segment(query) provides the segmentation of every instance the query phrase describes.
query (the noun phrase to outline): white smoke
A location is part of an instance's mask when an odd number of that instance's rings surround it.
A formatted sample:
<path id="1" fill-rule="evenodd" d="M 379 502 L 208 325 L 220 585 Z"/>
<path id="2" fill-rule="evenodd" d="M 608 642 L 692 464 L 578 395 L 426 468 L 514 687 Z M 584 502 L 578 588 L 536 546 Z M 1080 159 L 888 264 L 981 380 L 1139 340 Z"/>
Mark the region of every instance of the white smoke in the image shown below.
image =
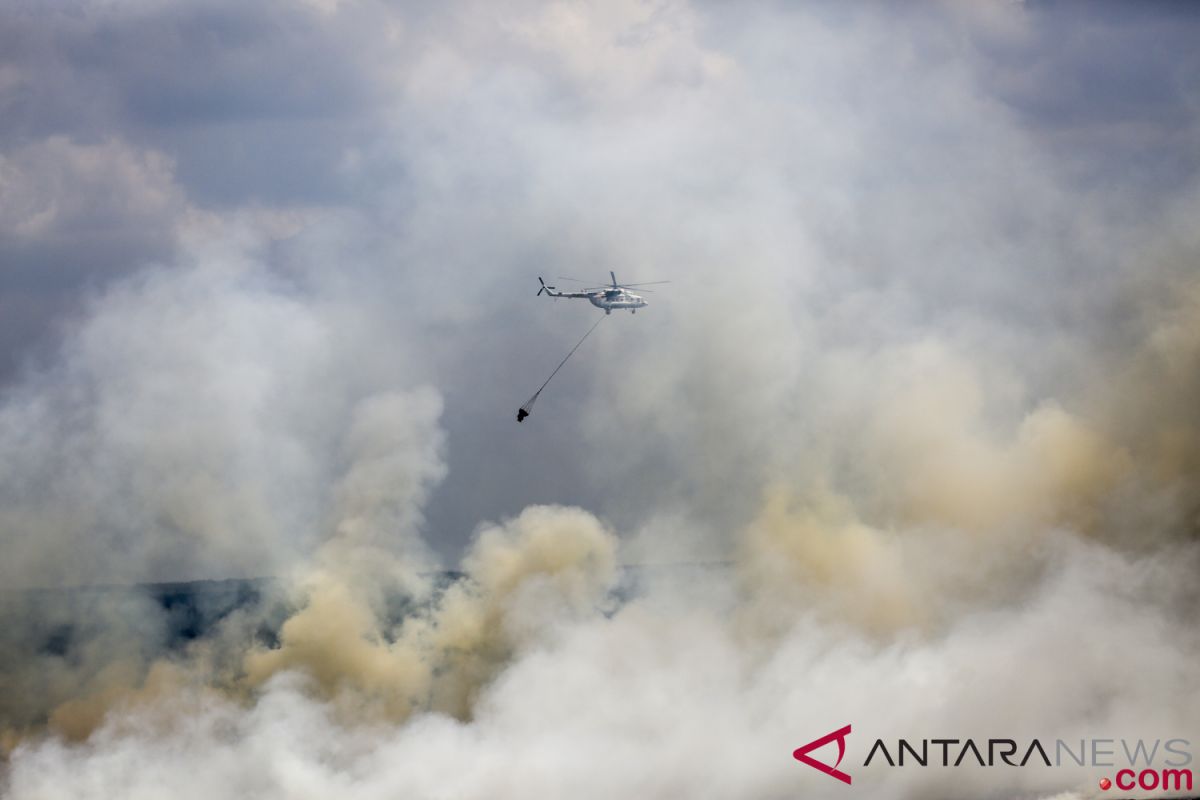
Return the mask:
<path id="1" fill-rule="evenodd" d="M 906 13 L 877 8 L 764 11 L 621 3 L 517 8 L 500 26 L 484 8 L 412 22 L 375 6 L 322 5 L 328 23 L 367 39 L 363 64 L 387 109 L 374 149 L 345 153 L 344 173 L 375 207 L 237 234 L 221 214 L 200 217 L 179 261 L 109 286 L 65 332 L 58 356 L 8 391 L 0 408 L 0 574 L 7 588 L 276 574 L 286 610 L 269 641 L 256 635 L 262 609 L 245 610 L 186 648 L 130 651 L 118 620 L 161 625 L 151 608 L 113 608 L 78 656 L 29 651 L 15 626 L 0 697 L 5 792 L 15 798 L 118 796 L 714 797 L 846 796 L 845 787 L 791 759 L 793 748 L 848 723 L 854 790 L 884 797 L 1090 795 L 1096 769 L 861 767 L 873 738 L 1185 738 L 1200 743 L 1200 634 L 1195 627 L 1200 400 L 1194 185 L 1141 210 L 1135 197 L 1092 194 L 1045 134 L 997 97 L 986 54 L 1029 46 L 1031 11 L 984 6 Z M 449 409 L 502 408 L 509 429 L 539 331 L 517 303 L 533 302 L 529 252 L 565 271 L 675 280 L 645 313 L 604 326 L 590 364 L 511 439 L 488 416 L 478 437 Z M 473 531 L 434 531 L 425 520 L 439 490 L 472 511 L 496 495 L 544 496 L 571 469 L 587 483 L 595 508 L 495 505 Z M 437 585 L 445 538 L 471 536 L 457 582 Z M 400 595 L 413 603 L 398 620 L 388 607 Z"/>
<path id="2" fill-rule="evenodd" d="M 1200 697 L 1192 677 L 1197 639 L 1171 604 L 1195 600 L 1163 557 L 1133 561 L 1075 539 L 1056 538 L 1047 544 L 1056 572 L 1014 607 L 965 615 L 931 638 L 913 632 L 881 640 L 801 613 L 779 638 L 766 642 L 730 627 L 728 610 L 699 602 L 686 610 L 648 598 L 625 606 L 611 619 L 597 613 L 557 623 L 544 615 L 558 603 L 542 597 L 538 638 L 520 645 L 497 678 L 476 701 L 468 724 L 438 713 L 420 714 L 397 726 L 338 715 L 336 705 L 315 700 L 305 673 L 285 672 L 266 684 L 251 706 L 189 690 L 171 696 L 186 712 L 153 703 L 112 717 L 84 746 L 70 746 L 53 740 L 14 752 L 10 789 L 14 797 L 150 796 L 166 791 L 180 797 L 275 795 L 310 798 L 343 792 L 362 797 L 680 796 L 720 797 L 837 796 L 845 787 L 790 760 L 792 748 L 850 721 L 855 725 L 846 762 L 858 790 L 885 797 L 1046 793 L 1091 783 L 1093 770 L 1044 767 L 942 770 L 859 766 L 873 737 L 1038 737 L 1045 741 L 1095 736 L 1194 736 Z M 341 653 L 336 635 L 325 640 L 329 657 Z M 1135 661 L 1120 656 L 1123 651 L 1154 655 Z"/>

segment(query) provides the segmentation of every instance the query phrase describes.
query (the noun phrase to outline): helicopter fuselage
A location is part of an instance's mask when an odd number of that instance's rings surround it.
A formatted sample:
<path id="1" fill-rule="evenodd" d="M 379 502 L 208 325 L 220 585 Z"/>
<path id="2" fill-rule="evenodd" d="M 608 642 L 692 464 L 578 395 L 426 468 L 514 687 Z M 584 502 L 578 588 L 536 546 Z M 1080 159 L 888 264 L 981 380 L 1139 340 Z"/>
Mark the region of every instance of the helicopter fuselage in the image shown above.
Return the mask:
<path id="1" fill-rule="evenodd" d="M 641 296 L 627 292 L 620 292 L 606 291 L 592 293 L 589 297 L 590 302 L 595 306 L 602 309 L 609 313 L 613 310 L 629 310 L 634 314 L 638 308 L 646 307 L 647 303 Z"/>
<path id="2" fill-rule="evenodd" d="M 628 310 L 632 313 L 636 313 L 636 310 L 647 306 L 645 299 L 639 295 L 623 290 L 605 290 L 589 292 L 560 292 L 547 288 L 546 293 L 550 296 L 556 298 L 568 298 L 587 299 L 592 305 L 603 310 L 609 315 L 615 310 Z"/>
<path id="3" fill-rule="evenodd" d="M 538 280 L 541 286 L 537 293 L 538 297 L 544 294 L 554 298 L 569 298 L 586 299 L 594 306 L 603 310 L 609 315 L 614 310 L 628 310 L 632 313 L 648 305 L 647 301 L 640 295 L 617 283 L 614 272 L 610 271 L 612 282 L 611 287 L 604 286 L 571 292 L 558 291 L 554 286 L 547 285 L 540 276 Z M 576 280 L 567 277 L 566 280 Z M 661 281 L 653 283 L 666 283 Z"/>

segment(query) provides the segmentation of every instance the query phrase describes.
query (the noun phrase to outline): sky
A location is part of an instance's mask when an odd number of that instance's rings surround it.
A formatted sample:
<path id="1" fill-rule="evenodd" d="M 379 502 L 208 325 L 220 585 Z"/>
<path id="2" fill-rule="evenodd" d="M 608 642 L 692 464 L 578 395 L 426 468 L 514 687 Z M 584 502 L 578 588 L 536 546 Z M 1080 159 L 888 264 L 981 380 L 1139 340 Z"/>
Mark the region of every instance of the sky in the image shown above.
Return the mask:
<path id="1" fill-rule="evenodd" d="M 164 761 L 134 723 L 106 710 L 131 692 L 153 718 L 156 698 L 201 685 L 185 750 L 216 765 L 213 792 L 304 794 L 279 776 L 252 779 L 215 732 L 227 727 L 318 772 L 327 795 L 352 775 L 371 791 L 429 794 L 445 770 L 396 776 L 383 757 L 434 759 L 472 739 L 497 759 L 547 759 L 529 708 L 554 719 L 623 764 L 605 784 L 563 752 L 506 789 L 525 796 L 579 789 L 691 793 L 706 784 L 655 783 L 622 735 L 658 730 L 655 705 L 728 683 L 692 721 L 725 733 L 652 755 L 669 760 L 740 737 L 740 764 L 707 787 L 708 796 L 781 796 L 797 778 L 786 759 L 757 773 L 758 744 L 838 727 L 841 717 L 782 678 L 809 667 L 827 697 L 845 697 L 859 679 L 877 687 L 849 704 L 869 720 L 885 695 L 982 669 L 981 683 L 958 683 L 959 712 L 900 706 L 878 726 L 911 731 L 1005 719 L 1002 706 L 975 691 L 1006 653 L 1020 653 L 1030 677 L 1009 721 L 1042 734 L 1100 728 L 1199 736 L 1195 570 L 1200 498 L 1200 118 L 1200 9 L 1161 2 L 767 3 L 396 3 L 350 0 L 5 2 L 0 7 L 0 586 L 27 589 L 272 576 L 284 580 L 296 612 L 278 648 L 263 650 L 232 625 L 181 662 L 153 652 L 116 670 L 116 645 L 90 648 L 31 711 L 0 694 L 14 796 L 86 796 L 51 776 Z M 518 426 L 514 413 L 601 312 L 583 302 L 535 297 L 538 276 L 603 280 L 611 269 L 622 282 L 659 281 L 642 313 L 607 317 Z M 380 595 L 430 592 L 425 575 L 461 568 L 477 587 L 401 631 L 380 616 Z M 622 565 L 723 564 L 722 578 L 670 581 L 618 612 L 605 604 Z M 335 742 L 288 739 L 381 695 L 386 714 Z M 1081 643 L 1121 635 L 1156 655 L 1140 682 Z M 446 796 L 496 796 L 496 776 L 485 768 Z M 596 709 L 632 691 L 644 716 L 612 721 Z M 607 647 L 628 648 L 631 672 L 593 673 Z M 582 710 L 544 686 L 545 673 L 593 700 Z M 1074 777 L 1019 779 L 1031 793 L 1072 788 Z M 141 774 L 147 793 L 171 784 L 170 764 Z M 358 659 L 325 663 L 335 630 Z M 919 796 L 941 779 L 910 777 L 895 796 Z M 699 658 L 714 670 L 672 685 Z M 1066 620 L 1076 633 L 1056 642 L 1050 623 Z"/>

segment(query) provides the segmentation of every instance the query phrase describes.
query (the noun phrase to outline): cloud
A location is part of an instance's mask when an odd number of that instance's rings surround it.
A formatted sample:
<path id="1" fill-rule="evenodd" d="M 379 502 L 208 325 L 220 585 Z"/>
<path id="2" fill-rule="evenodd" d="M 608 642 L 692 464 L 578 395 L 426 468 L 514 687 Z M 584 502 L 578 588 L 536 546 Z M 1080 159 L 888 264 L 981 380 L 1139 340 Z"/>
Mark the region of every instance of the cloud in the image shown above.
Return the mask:
<path id="1" fill-rule="evenodd" d="M 255 264 L 235 255 L 213 255 L 186 271 L 149 271 L 97 298 L 86 321 L 68 335 L 57 361 L 10 394 L 0 416 L 0 447 L 5 453 L 3 527 L 9 532 L 4 569 L 8 585 L 53 585 L 275 574 L 323 540 L 328 524 L 367 543 L 381 525 L 415 527 L 414 506 L 444 470 L 439 459 L 436 420 L 441 404 L 430 390 L 399 391 L 393 376 L 361 373 L 334 350 L 328 321 Z"/>
<path id="2" fill-rule="evenodd" d="M 64 327 L 58 348 L 8 385 L 0 407 L 0 566 L 5 582 L 38 585 L 262 574 L 282 576 L 274 606 L 247 607 L 186 648 L 165 645 L 154 608 L 104 608 L 76 651 L 48 653 L 42 629 L 14 627 L 13 692 L 5 692 L 9 790 L 17 797 L 58 793 L 537 795 L 770 796 L 832 789 L 788 757 L 795 746 L 849 721 L 865 736 L 1198 736 L 1195 623 L 1197 402 L 1195 118 L 1181 81 L 1108 114 L 1045 76 L 1088 73 L 1092 50 L 1047 54 L 1062 20 L 1037 4 L 901 11 L 880 7 L 733 10 L 689 4 L 393 9 L 368 3 L 195 11 L 166 3 L 71 21 L 22 16 L 51 39 L 104 31 L 88 48 L 106 92 L 72 124 L 112 136 L 42 135 L 57 99 L 21 118 L 23 134 L 41 140 L 5 152 L 23 187 L 61 171 L 63 191 L 19 192 L 2 217 L 14 235 L 68 236 L 98 212 L 94 193 L 64 206 L 69 187 L 116 186 L 131 212 L 179 234 L 159 266 L 107 282 Z M 510 418 L 593 312 L 533 298 L 535 274 L 600 275 L 612 268 L 622 280 L 671 280 L 644 314 L 607 320 L 522 428 Z M 1085 791 L 1087 771 L 893 771 L 872 767 L 854 778 L 883 796 L 982 795 Z M 5 80 L 58 86 L 81 70 L 60 48 L 42 79 L 20 62 Z M 1180 169 L 1168 179 L 1123 157 L 1145 143 L 1161 143 Z M 152 35 L 184 42 L 178 65 L 162 47 L 124 54 L 119 45 Z M 1116 48 L 1110 59 L 1140 64 L 1136 87 L 1169 69 Z M 1084 27 L 1116 38 L 1120 15 L 1097 6 Z M 56 676 L 37 704 L 20 701 L 40 671 Z M 1155 24 L 1189 26 L 1192 17 L 1158 10 Z M 462 573 L 448 586 L 431 576 L 455 562 Z M 629 561 L 676 565 L 623 573 Z M 331 67 L 308 83 L 312 61 Z"/>
<path id="3" fill-rule="evenodd" d="M 570 458 L 576 435 L 549 433 L 527 459 L 532 481 L 478 455 L 528 446 L 495 432 L 496 396 L 522 400 L 561 340 L 572 337 L 575 315 L 539 305 L 535 325 L 513 325 L 520 283 L 538 272 L 591 275 L 618 266 L 623 277 L 677 279 L 632 337 L 590 371 L 611 386 L 631 381 L 602 371 L 619 356 L 642 376 L 680 371 L 672 342 L 723 341 L 722 364 L 760 387 L 728 410 L 742 421 L 769 420 L 803 390 L 783 377 L 814 366 L 801 351 L 933 335 L 952 338 L 975 358 L 1022 364 L 1030 395 L 1058 395 L 1087 342 L 1109 329 L 1107 304 L 1137 265 L 1124 258 L 1154 237 L 1144 201 L 1163 211 L 1186 183 L 1190 107 L 1176 91 L 1157 95 L 1145 119 L 1169 116 L 1176 132 L 1169 143 L 1138 139 L 1179 166 L 1147 202 L 1140 183 L 1151 171 L 1119 169 L 1126 148 L 1087 150 L 1085 177 L 1063 159 L 1063 139 L 1036 110 L 1065 89 L 1047 76 L 1086 71 L 1094 60 L 1085 48 L 1050 56 L 1062 19 L 1054 8 L 987 5 L 899 14 L 819 6 L 804 12 L 761 9 L 735 15 L 704 6 L 515 9 L 501 16 L 476 6 L 436 14 L 359 2 L 325 12 L 295 4 L 252 10 L 220 4 L 184 12 L 169 4 L 85 8 L 75 19 L 35 11 L 8 20 L 21 41 L 45 41 L 47 48 L 11 50 L 12 72 L 47 89 L 21 100 L 24 137 L 52 129 L 145 143 L 173 163 L 176 187 L 206 214 L 303 213 L 307 230 L 263 254 L 273 269 L 303 275 L 318 295 L 352 309 L 337 321 L 401 339 L 423 339 L 449 411 L 448 448 L 472 456 L 435 494 L 429 513 L 445 531 L 448 555 L 462 548 L 480 517 L 514 514 L 531 501 L 602 502 L 605 468 L 589 474 Z M 739 337 L 749 315 L 723 312 L 729 294 L 779 318 Z M 1097 8 L 1086 20 L 1096 36 L 1117 36 L 1123 16 Z M 1014 94 L 1003 88 L 1003 76 L 1056 60 Z M 603 430 L 630 421 L 585 417 L 591 449 L 603 449 Z M 1189 68 L 1151 61 L 1146 74 L 1174 82 Z M 1147 29 L 1190 25 L 1189 14 L 1146 17 Z M 582 384 L 577 396 L 563 390 L 563 409 L 581 408 L 594 393 Z M 764 335 L 793 354 L 776 359 L 752 345 Z M 180 115 L 154 115 L 155 97 L 180 105 Z M 319 80 L 300 80 L 310 59 L 327 64 Z M 470 509 L 457 499 L 483 482 L 489 487 Z M 179 42 L 171 52 L 126 42 Z M 721 436 L 718 410 L 705 435 Z M 1098 178 L 1122 191 L 1094 191 Z M 689 380 L 709 370 L 702 357 Z"/>
<path id="4" fill-rule="evenodd" d="M 78 309 L 78 290 L 82 287 L 95 287 L 172 253 L 178 229 L 191 208 L 174 178 L 174 164 L 160 151 L 139 149 L 116 138 L 97 143 L 83 143 L 59 134 L 0 153 L 0 248 L 5 286 L 3 322 L 0 326 L 1 369 L 6 376 L 14 375 L 23 350 L 45 344 L 47 320 Z"/>

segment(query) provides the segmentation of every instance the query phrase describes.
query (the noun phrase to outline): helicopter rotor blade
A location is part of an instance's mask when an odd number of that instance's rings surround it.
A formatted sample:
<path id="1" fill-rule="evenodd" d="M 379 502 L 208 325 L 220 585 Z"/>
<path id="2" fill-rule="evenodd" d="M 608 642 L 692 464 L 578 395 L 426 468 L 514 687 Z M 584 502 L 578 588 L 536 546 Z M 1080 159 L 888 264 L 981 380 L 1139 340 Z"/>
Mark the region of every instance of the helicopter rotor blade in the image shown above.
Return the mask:
<path id="1" fill-rule="evenodd" d="M 671 281 L 653 281 L 648 282 L 620 284 L 616 284 L 615 287 L 611 284 L 597 285 L 588 286 L 579 290 L 580 292 L 613 291 L 613 289 L 637 289 L 640 291 L 652 292 L 654 290 L 642 289 L 641 287 L 652 285 L 658 285 L 671 283 Z M 555 276 L 560 280 L 586 284 L 589 282 L 583 280 L 566 276 Z"/>
<path id="2" fill-rule="evenodd" d="M 671 283 L 671 281 L 653 281 L 647 282 L 617 284 L 619 287 L 635 287 L 649 285 L 654 285 Z M 557 279 L 578 283 L 594 283 L 594 282 L 563 276 L 556 276 Z M 611 288 L 611 284 L 604 284 L 605 287 Z"/>

